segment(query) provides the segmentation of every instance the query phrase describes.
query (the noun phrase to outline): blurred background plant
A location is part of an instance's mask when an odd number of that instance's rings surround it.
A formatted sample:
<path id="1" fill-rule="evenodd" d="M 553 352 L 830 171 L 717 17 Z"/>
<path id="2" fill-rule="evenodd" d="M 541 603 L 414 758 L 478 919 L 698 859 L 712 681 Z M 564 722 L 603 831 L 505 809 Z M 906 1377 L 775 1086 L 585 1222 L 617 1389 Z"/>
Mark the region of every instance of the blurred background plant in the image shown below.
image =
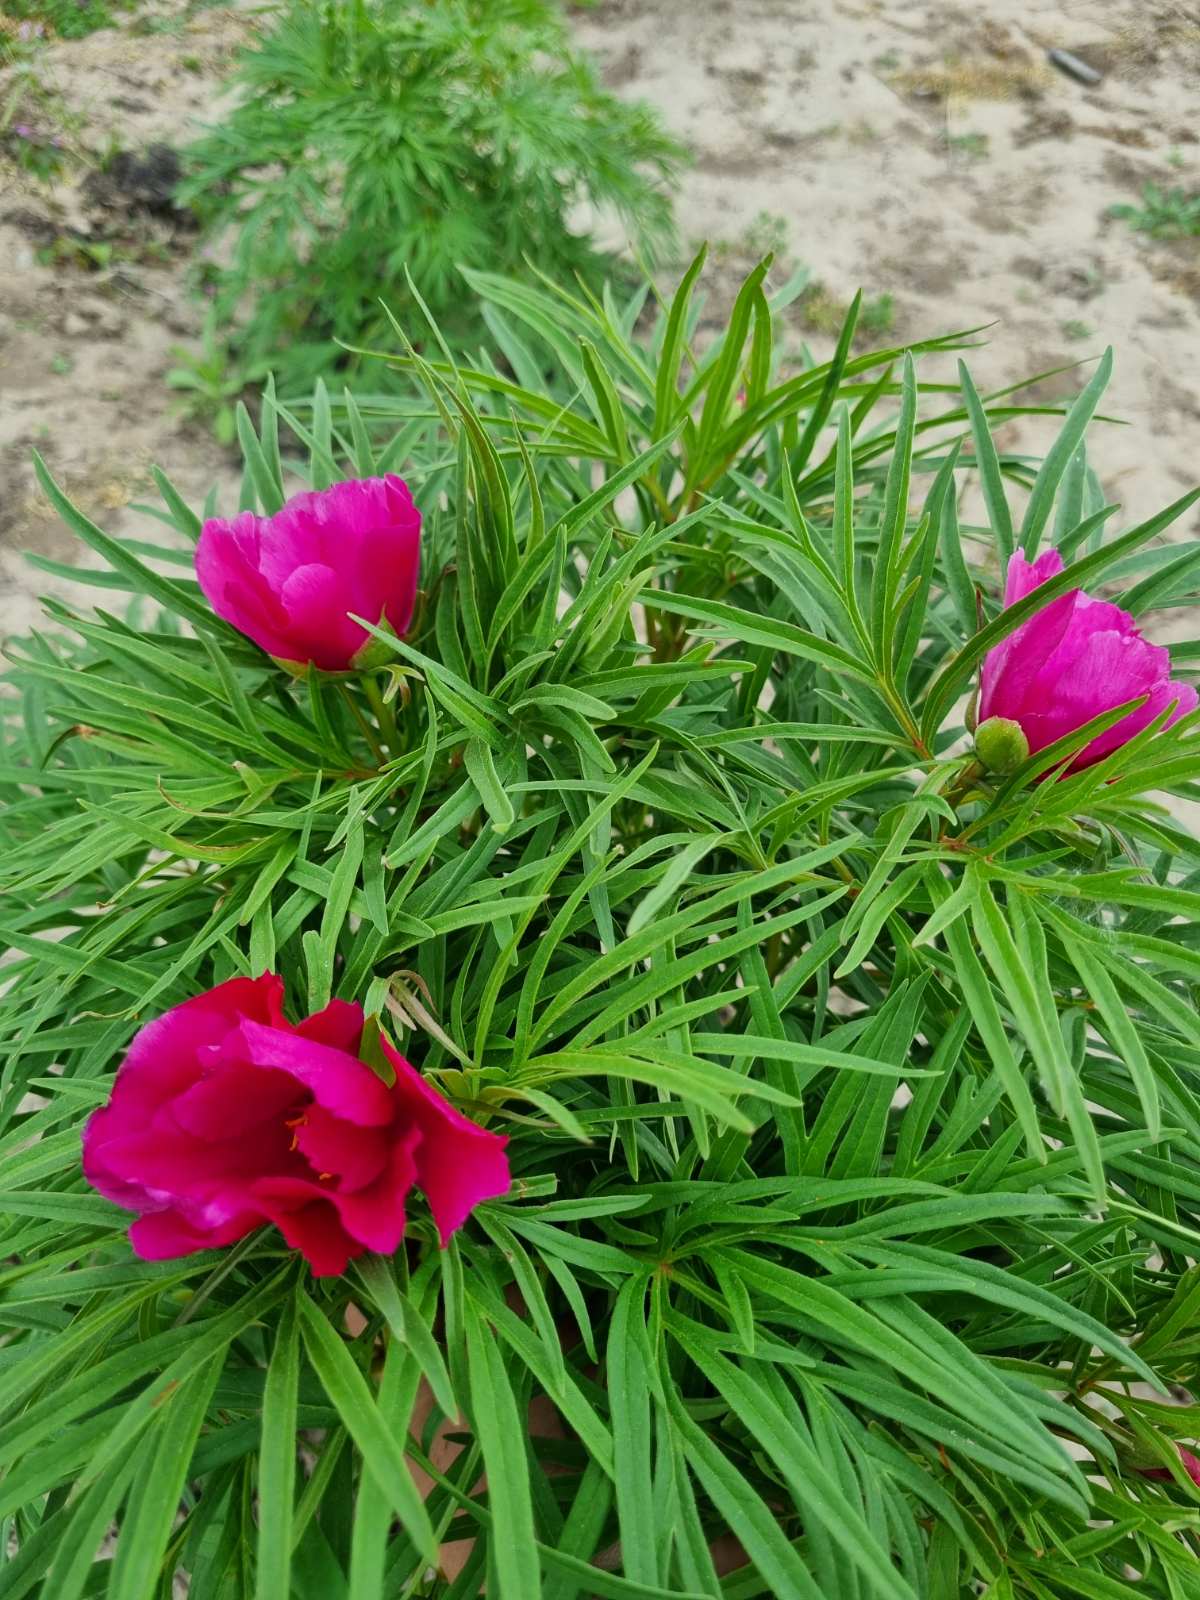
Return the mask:
<path id="1" fill-rule="evenodd" d="M 1200 193 L 1190 193 L 1179 187 L 1166 189 L 1154 184 L 1146 184 L 1143 189 L 1141 205 L 1121 204 L 1111 207 L 1109 214 L 1114 218 L 1128 222 L 1133 229 L 1161 239 L 1180 239 L 1200 236 Z"/>
<path id="2" fill-rule="evenodd" d="M 198 347 L 176 346 L 173 351 L 176 362 L 166 373 L 166 384 L 177 393 L 176 408 L 179 414 L 211 428 L 218 442 L 226 447 L 232 445 L 236 437 L 236 405 L 248 389 L 262 382 L 267 373 L 265 367 L 246 365 L 234 356 L 220 337 L 216 315 L 210 309 Z"/>
<path id="3" fill-rule="evenodd" d="M 130 12 L 136 5 L 138 0 L 5 0 L 4 15 L 19 27 L 23 24 L 32 29 L 65 38 L 81 38 L 101 28 L 113 26 L 120 14 Z"/>
<path id="4" fill-rule="evenodd" d="M 65 158 L 62 142 L 58 136 L 25 122 L 15 122 L 3 128 L 0 136 L 7 150 L 21 169 L 33 177 L 44 180 L 52 177 L 61 170 Z"/>
<path id="5" fill-rule="evenodd" d="M 452 342 L 466 341 L 481 330 L 458 268 L 522 271 L 531 268 L 596 280 L 615 260 L 589 227 L 600 212 L 614 213 L 638 250 L 651 258 L 674 240 L 670 196 L 684 153 L 647 106 L 621 102 L 602 88 L 592 66 L 571 48 L 561 12 L 550 0 L 388 0 L 328 0 L 322 4 L 288 3 L 242 56 L 235 79 L 242 99 L 186 153 L 190 172 L 181 195 L 198 210 L 213 243 L 233 239 L 230 259 L 206 270 L 232 353 L 252 365 L 269 358 L 284 394 L 308 387 L 315 375 L 360 362 L 341 347 L 375 345 L 389 337 L 388 311 L 407 324 L 422 296 Z"/>
<path id="6" fill-rule="evenodd" d="M 41 56 L 48 33 L 47 23 L 36 16 L 23 16 L 21 12 L 48 9 L 25 4 L 18 0 L 15 13 L 8 6 L 0 16 L 0 67 L 6 74 L 0 101 L 0 151 L 26 176 L 46 183 L 60 174 L 69 153 L 62 134 L 69 119 L 62 97 L 41 71 Z"/>

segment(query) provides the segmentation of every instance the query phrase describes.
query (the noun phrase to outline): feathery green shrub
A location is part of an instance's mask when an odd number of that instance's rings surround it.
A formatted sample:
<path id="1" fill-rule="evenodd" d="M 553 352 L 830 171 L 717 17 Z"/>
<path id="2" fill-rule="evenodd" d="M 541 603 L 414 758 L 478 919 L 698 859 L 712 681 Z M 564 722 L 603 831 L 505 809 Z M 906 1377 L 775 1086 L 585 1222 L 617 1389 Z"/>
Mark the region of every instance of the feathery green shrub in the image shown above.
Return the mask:
<path id="1" fill-rule="evenodd" d="M 409 324 L 421 296 L 456 343 L 480 333 L 475 304 L 458 271 L 464 266 L 520 273 L 535 269 L 596 280 L 615 264 L 585 229 L 580 207 L 612 211 L 650 255 L 673 239 L 670 194 L 683 154 L 648 106 L 619 100 L 603 88 L 591 64 L 573 49 L 556 0 L 287 0 L 238 61 L 238 103 L 187 151 L 190 174 L 181 194 L 199 210 L 213 242 L 232 237 L 232 257 L 205 275 L 240 362 L 271 365 L 282 393 L 309 388 L 315 375 L 347 363 L 341 344 L 360 346 L 392 338 L 383 304 Z"/>

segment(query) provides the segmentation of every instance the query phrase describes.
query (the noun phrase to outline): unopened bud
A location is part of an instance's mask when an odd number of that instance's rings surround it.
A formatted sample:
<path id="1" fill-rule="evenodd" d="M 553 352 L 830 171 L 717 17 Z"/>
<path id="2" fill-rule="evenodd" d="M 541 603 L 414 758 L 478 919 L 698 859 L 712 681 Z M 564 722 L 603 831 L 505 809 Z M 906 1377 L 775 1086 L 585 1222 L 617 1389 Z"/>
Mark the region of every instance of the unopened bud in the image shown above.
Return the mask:
<path id="1" fill-rule="evenodd" d="M 974 742 L 977 758 L 987 770 L 997 775 L 1008 775 L 1015 771 L 1029 756 L 1029 744 L 1025 733 L 1018 722 L 1002 717 L 989 717 L 976 729 Z"/>

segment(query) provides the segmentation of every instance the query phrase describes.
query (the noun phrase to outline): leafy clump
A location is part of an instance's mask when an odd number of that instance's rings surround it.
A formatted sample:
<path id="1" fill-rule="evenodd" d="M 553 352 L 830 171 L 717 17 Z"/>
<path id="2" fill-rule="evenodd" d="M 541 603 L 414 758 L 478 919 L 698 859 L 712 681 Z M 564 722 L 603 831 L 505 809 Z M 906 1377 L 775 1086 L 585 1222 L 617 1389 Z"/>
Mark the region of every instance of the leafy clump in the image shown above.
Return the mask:
<path id="1" fill-rule="evenodd" d="M 4 19 L 45 34 L 71 39 L 84 37 L 97 30 L 114 26 L 124 14 L 135 8 L 138 0 L 5 0 Z"/>
<path id="2" fill-rule="evenodd" d="M 1190 193 L 1179 187 L 1165 189 L 1153 184 L 1146 184 L 1143 190 L 1141 205 L 1123 204 L 1111 206 L 1109 216 L 1127 222 L 1135 231 L 1144 232 L 1157 239 L 1176 239 L 1200 237 L 1200 194 Z"/>
<path id="3" fill-rule="evenodd" d="M 996 448 L 1011 401 L 919 382 L 914 358 L 964 339 L 851 355 L 856 303 L 830 362 L 781 376 L 764 267 L 751 274 L 718 341 L 695 351 L 697 262 L 642 339 L 646 293 L 596 300 L 476 275 L 498 335 L 493 360 L 469 369 L 398 350 L 395 396 L 282 407 L 268 390 L 258 433 L 240 411 L 245 506 L 273 512 L 294 486 L 402 469 L 425 516 L 422 597 L 414 626 L 366 676 L 294 680 L 211 613 L 190 574 L 199 518 L 160 475 L 168 537 L 110 538 L 42 478 L 55 506 L 95 554 L 103 611 L 51 605 L 52 629 L 14 649 L 1 775 L 7 989 L 0 1000 L 1 1460 L 7 1596 L 152 1600 L 186 1575 L 191 1600 L 296 1596 L 804 1600 L 1056 1600 L 1191 1592 L 1200 1525 L 1190 1452 L 1200 1412 L 1165 1392 L 1194 1380 L 1200 1173 L 1196 843 L 1154 796 L 1191 794 L 1200 770 L 1194 714 L 1062 777 L 1096 720 L 999 775 L 983 772 L 962 725 L 980 661 L 1040 603 L 1032 596 L 1000 614 L 999 566 L 1053 544 L 1066 563 L 1052 593 L 1105 583 L 1132 614 L 1196 600 L 1197 546 L 1156 543 L 1197 493 L 1119 535 L 1082 445 L 1110 364 L 1076 398 L 1040 468 Z M 413 1199 L 404 1248 L 316 1282 L 270 1229 L 226 1251 L 149 1264 L 130 1256 L 126 1215 L 83 1185 L 78 1134 L 138 1025 L 213 983 L 270 969 L 285 975 L 290 1015 L 353 999 L 469 1117 L 507 1135 L 514 1184 L 439 1250 L 429 1211 Z M 980 485 L 986 520 L 963 520 L 959 490 Z"/>
<path id="4" fill-rule="evenodd" d="M 478 316 L 457 269 L 463 266 L 508 271 L 580 272 L 594 279 L 607 259 L 581 225 L 580 208 L 615 210 L 635 240 L 651 251 L 671 239 L 670 188 L 682 156 L 648 107 L 620 101 L 603 89 L 592 67 L 573 50 L 553 0 L 324 0 L 285 5 L 239 63 L 237 106 L 189 152 L 192 175 L 184 192 L 207 220 L 212 238 L 233 235 L 232 261 L 213 272 L 222 319 L 241 319 L 234 340 L 243 363 L 270 362 L 285 393 L 346 359 L 335 340 L 366 347 L 393 339 L 380 299 L 404 320 L 412 315 L 419 292 L 455 341 L 479 332 Z"/>

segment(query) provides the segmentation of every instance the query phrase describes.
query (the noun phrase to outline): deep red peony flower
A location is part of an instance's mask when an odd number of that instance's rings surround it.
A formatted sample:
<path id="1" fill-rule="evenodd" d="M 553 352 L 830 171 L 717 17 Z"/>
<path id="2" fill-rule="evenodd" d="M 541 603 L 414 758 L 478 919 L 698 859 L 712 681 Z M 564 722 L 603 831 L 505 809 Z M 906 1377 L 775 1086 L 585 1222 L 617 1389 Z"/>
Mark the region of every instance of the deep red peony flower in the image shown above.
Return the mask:
<path id="1" fill-rule="evenodd" d="M 319 1276 L 341 1274 L 350 1260 L 367 1250 L 391 1254 L 404 1238 L 406 1198 L 414 1184 L 426 1194 L 443 1246 L 478 1202 L 505 1193 L 511 1185 L 504 1138 L 462 1117 L 397 1051 L 381 1041 L 396 1078 L 390 1087 L 357 1057 L 365 1018 L 360 1006 L 337 1000 L 295 1028 L 283 1017 L 283 980 L 266 973 L 260 979 L 233 979 L 176 1007 L 139 1030 L 118 1073 L 107 1105 L 91 1115 L 83 1136 L 83 1169 L 88 1182 L 113 1202 L 141 1214 L 129 1230 L 134 1250 L 145 1259 L 171 1258 L 232 1243 L 265 1223 L 273 1223 Z"/>
<path id="2" fill-rule="evenodd" d="M 1090 766 L 1123 744 L 1171 707 L 1168 725 L 1197 707 L 1197 692 L 1191 685 L 1170 680 L 1170 652 L 1145 640 L 1129 612 L 1077 589 L 1049 602 L 987 653 L 981 673 L 977 747 L 986 722 L 995 718 L 1019 725 L 1031 753 L 1042 749 L 1104 712 L 1145 694 L 1146 702 L 1088 743 L 1072 762 L 1072 771 Z M 1052 548 L 1031 563 L 1018 551 L 1009 562 L 1004 605 L 1011 606 L 1064 569 L 1062 556 Z"/>
<path id="3" fill-rule="evenodd" d="M 373 623 L 385 622 L 400 637 L 410 625 L 417 590 L 421 516 L 403 479 L 389 473 L 385 477 L 341 482 L 325 490 L 297 494 L 270 518 L 246 511 L 234 518 L 206 521 L 194 556 L 198 580 L 214 611 L 286 666 L 302 668 L 309 662 L 326 671 L 349 671 L 362 664 L 362 653 L 376 643 L 364 628 L 350 620 L 351 613 Z"/>

